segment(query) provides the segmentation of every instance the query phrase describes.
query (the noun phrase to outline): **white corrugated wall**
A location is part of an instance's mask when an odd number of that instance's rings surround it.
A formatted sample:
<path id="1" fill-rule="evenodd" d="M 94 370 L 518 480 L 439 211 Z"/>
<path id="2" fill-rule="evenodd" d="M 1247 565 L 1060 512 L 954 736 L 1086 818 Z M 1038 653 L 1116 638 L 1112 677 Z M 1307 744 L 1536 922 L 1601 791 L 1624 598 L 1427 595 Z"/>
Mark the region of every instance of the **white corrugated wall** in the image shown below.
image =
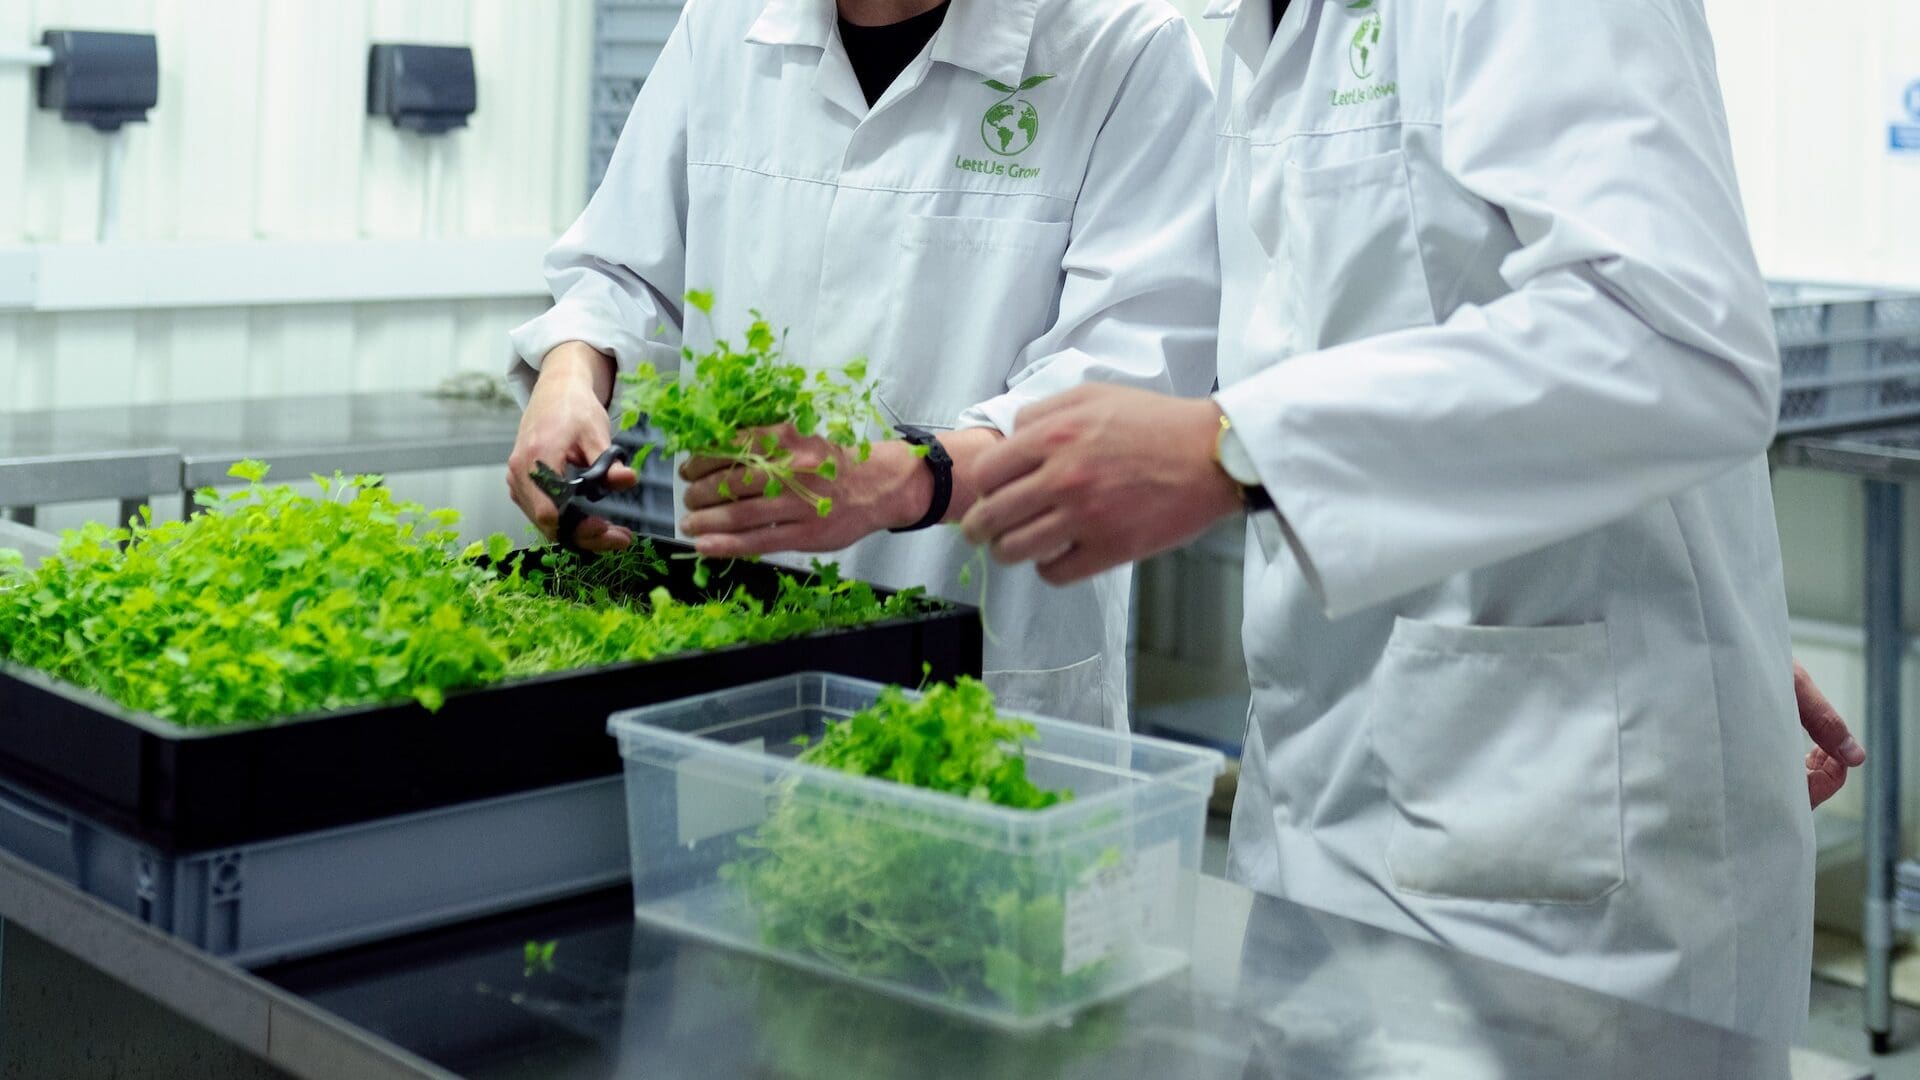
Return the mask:
<path id="1" fill-rule="evenodd" d="M 423 236 L 425 158 L 421 142 L 365 115 L 365 58 L 371 41 L 467 44 L 475 50 L 480 108 L 468 129 L 447 136 L 438 224 L 441 236 L 553 236 L 569 223 L 583 202 L 592 35 L 590 0 L 0 0 L 0 46 L 33 45 L 47 28 L 140 30 L 159 36 L 161 101 L 148 124 L 129 126 L 120 234 L 129 241 L 344 239 Z M 543 297 L 518 300 L 55 314 L 0 313 L 0 410 L 430 387 L 452 372 L 500 368 L 505 329 L 542 309 Z M 22 68 L 0 68 L 0 244 L 91 241 L 96 233 L 102 137 L 33 107 L 33 74 Z M 444 480 L 398 482 L 409 493 L 464 505 L 478 525 L 509 526 L 497 468 Z M 105 507 L 86 507 L 49 516 L 57 524 Z"/>

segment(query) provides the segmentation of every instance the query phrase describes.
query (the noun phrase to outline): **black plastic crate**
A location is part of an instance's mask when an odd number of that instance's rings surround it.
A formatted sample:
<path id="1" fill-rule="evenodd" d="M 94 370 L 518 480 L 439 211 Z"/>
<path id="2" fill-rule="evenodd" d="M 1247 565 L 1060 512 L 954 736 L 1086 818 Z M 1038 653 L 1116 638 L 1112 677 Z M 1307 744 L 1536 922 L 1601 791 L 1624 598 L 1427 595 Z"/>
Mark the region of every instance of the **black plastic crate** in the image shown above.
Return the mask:
<path id="1" fill-rule="evenodd" d="M 605 722 L 616 711 L 809 670 L 912 685 L 923 680 L 923 666 L 937 680 L 982 673 L 982 632 L 976 610 L 956 605 L 922 615 L 780 641 L 543 676 L 450 694 L 440 712 L 432 713 L 410 701 L 289 719 L 261 726 L 206 730 L 179 726 L 21 667 L 0 663 L 0 773 L 57 804 L 170 853 L 272 839 L 618 774 L 623 764 Z M 740 563 L 715 568 L 707 593 L 737 588 L 769 598 L 789 571 L 766 564 Z M 670 559 L 666 576 L 636 585 L 638 596 L 663 583 L 678 599 L 698 599 L 689 560 Z M 664 555 L 690 550 L 669 541 L 654 541 Z"/>

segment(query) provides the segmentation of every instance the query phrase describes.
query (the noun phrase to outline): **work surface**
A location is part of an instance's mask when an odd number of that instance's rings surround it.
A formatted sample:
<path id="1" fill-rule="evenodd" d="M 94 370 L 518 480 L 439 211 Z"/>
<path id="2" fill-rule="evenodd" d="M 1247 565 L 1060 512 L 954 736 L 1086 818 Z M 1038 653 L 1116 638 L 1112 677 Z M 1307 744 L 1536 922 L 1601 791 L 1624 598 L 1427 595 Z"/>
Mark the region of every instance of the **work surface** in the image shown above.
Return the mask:
<path id="1" fill-rule="evenodd" d="M 1201 891 L 1195 961 L 1192 971 L 1082 1016 L 1073 1026 L 1025 1036 L 1003 1034 L 758 960 L 676 939 L 634 925 L 622 891 L 418 938 L 285 966 L 262 975 L 300 998 L 457 1075 L 479 1079 L 714 1076 L 855 1078 L 1025 1077 L 1280 1078 L 1664 1078 L 1760 1080 L 1788 1076 L 1788 1051 L 1282 902 L 1208 878 Z M 556 941 L 551 969 L 526 965 L 526 942 Z"/>
<path id="2" fill-rule="evenodd" d="M 445 399 L 426 394 L 394 393 L 109 407 L 0 414 L 0 504 L 25 505 L 157 492 L 231 482 L 225 474 L 235 461 L 258 457 L 274 464 L 278 478 L 297 479 L 310 473 L 415 471 L 504 462 L 518 426 L 518 409 L 494 403 Z M 124 478 L 131 457 L 148 470 L 134 483 Z M 94 477 L 102 472 L 117 478 L 110 486 Z"/>

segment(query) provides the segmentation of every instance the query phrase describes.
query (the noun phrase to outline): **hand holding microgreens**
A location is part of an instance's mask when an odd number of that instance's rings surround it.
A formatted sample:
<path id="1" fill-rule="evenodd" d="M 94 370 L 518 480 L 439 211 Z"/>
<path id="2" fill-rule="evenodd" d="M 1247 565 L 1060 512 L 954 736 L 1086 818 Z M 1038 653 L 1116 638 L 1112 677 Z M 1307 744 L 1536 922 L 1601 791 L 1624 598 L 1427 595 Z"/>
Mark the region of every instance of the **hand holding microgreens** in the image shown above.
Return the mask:
<path id="1" fill-rule="evenodd" d="M 789 491 L 806 500 L 823 517 L 831 512 L 832 500 L 807 486 L 809 476 L 833 482 L 841 465 L 831 456 L 812 469 L 799 469 L 775 429 L 789 424 L 800 437 L 820 437 L 844 451 L 854 464 L 865 463 L 871 452 L 870 428 L 884 422 L 875 404 L 876 384 L 868 379 L 866 361 L 856 359 L 834 373 L 783 361 L 782 340 L 757 310 L 740 346 L 721 338 L 704 354 L 683 346 L 682 358 L 692 377 L 660 372 L 650 363 L 623 377 L 622 426 L 632 428 L 644 417 L 658 436 L 660 449 L 669 454 L 684 453 L 730 461 L 744 471 L 743 481 L 771 498 Z M 711 320 L 714 300 L 710 293 L 688 292 L 687 305 Z M 732 497 L 723 484 L 722 497 Z"/>

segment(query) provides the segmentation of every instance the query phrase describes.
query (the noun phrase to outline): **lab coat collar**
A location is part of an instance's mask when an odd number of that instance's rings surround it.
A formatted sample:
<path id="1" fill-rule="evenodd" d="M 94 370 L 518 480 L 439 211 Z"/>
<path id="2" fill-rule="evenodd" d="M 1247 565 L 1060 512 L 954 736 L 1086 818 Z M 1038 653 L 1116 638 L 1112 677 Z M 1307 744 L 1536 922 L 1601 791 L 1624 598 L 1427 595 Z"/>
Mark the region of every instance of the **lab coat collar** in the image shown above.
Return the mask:
<path id="1" fill-rule="evenodd" d="M 1203 18 L 1210 19 L 1230 19 L 1236 16 L 1244 0 L 1210 0 L 1203 13 Z"/>
<path id="2" fill-rule="evenodd" d="M 932 44 L 932 58 L 1015 86 L 1029 73 L 1025 71 L 1040 0 L 951 0 L 952 5 Z M 750 29 L 746 40 L 762 44 L 808 46 L 825 49 L 836 32 L 838 13 L 836 0 L 770 0 Z"/>
<path id="3" fill-rule="evenodd" d="M 1026 71 L 1040 0 L 951 0 L 952 4 L 943 25 L 932 43 L 932 58 L 1015 87 L 1032 72 Z"/>
<path id="4" fill-rule="evenodd" d="M 808 46 L 825 49 L 835 33 L 837 10 L 834 0 L 769 0 L 760 16 L 749 29 L 747 40 L 758 44 Z"/>

